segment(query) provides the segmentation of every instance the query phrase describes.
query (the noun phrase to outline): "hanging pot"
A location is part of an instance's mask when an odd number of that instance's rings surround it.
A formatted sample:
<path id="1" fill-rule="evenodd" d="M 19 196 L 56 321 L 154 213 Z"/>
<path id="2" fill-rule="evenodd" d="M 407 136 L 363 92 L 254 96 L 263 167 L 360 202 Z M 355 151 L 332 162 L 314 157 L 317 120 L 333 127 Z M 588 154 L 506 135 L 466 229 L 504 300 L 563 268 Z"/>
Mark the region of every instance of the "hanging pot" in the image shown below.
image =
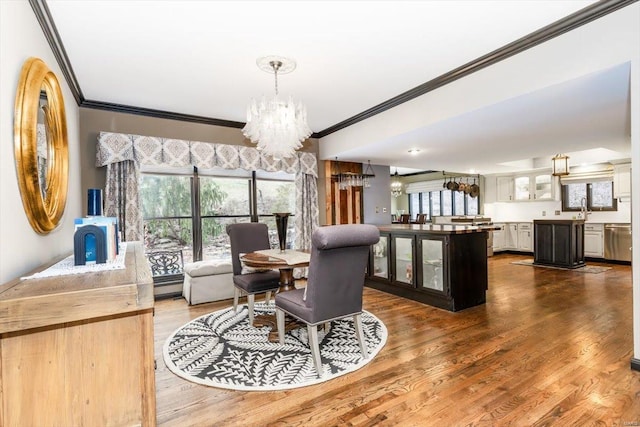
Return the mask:
<path id="1" fill-rule="evenodd" d="M 469 195 L 471 191 L 471 186 L 468 181 L 468 178 L 467 178 L 464 190 L 465 194 Z"/>
<path id="2" fill-rule="evenodd" d="M 449 181 L 447 184 L 447 189 L 451 190 L 452 191 L 457 191 L 459 186 L 459 185 L 456 181 L 455 183 L 455 178 L 453 178 L 453 181 Z"/>
<path id="3" fill-rule="evenodd" d="M 468 184 L 463 183 L 461 179 L 459 183 L 458 191 L 463 192 L 463 193 L 466 192 L 466 187 L 467 189 Z"/>
<path id="4" fill-rule="evenodd" d="M 447 188 L 447 183 L 446 178 L 447 180 L 446 176 L 444 177 L 443 188 Z"/>
<path id="5" fill-rule="evenodd" d="M 474 181 L 470 189 L 470 193 L 469 193 L 472 198 L 474 198 L 478 197 L 479 193 L 479 187 L 476 183 L 476 179 L 474 177 Z"/>

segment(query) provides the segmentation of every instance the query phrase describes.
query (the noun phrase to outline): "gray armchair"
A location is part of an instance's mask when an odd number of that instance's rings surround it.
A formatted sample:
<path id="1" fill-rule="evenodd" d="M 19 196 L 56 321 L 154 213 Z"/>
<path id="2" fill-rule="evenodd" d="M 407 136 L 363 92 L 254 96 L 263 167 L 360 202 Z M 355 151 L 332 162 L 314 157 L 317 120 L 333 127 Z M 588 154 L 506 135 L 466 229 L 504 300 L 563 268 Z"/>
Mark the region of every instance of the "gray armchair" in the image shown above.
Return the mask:
<path id="1" fill-rule="evenodd" d="M 240 254 L 253 252 L 258 250 L 271 249 L 270 245 L 267 225 L 262 223 L 240 223 L 227 226 L 226 230 L 230 240 L 233 273 L 234 293 L 233 309 L 237 311 L 238 300 L 241 293 L 247 294 L 247 298 L 249 314 L 249 322 L 253 325 L 254 315 L 254 306 L 255 294 L 262 293 L 266 293 L 266 301 L 270 301 L 270 293 L 277 290 L 279 286 L 279 272 L 270 270 L 271 271 L 252 272 L 243 274 L 243 268 L 239 258 Z"/>
<path id="2" fill-rule="evenodd" d="M 363 334 L 361 319 L 363 287 L 370 246 L 379 241 L 379 230 L 374 225 L 358 224 L 321 227 L 313 231 L 310 263 L 306 288 L 277 294 L 275 298 L 276 312 L 280 343 L 284 345 L 285 313 L 301 320 L 307 325 L 310 346 L 315 366 L 319 377 L 323 375 L 318 338 L 317 326 L 326 322 L 347 317 L 353 316 L 357 337 L 363 358 L 368 357 Z"/>

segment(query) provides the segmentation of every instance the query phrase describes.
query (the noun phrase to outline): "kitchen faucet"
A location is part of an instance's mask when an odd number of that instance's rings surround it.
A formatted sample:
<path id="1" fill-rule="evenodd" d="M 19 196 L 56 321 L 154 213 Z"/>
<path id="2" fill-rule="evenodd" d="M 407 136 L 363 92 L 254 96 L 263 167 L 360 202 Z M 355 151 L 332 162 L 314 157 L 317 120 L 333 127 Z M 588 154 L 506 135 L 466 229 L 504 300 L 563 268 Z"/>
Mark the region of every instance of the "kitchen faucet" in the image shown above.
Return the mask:
<path id="1" fill-rule="evenodd" d="M 580 209 L 579 218 L 583 218 L 586 220 L 588 219 L 588 215 L 592 212 L 587 209 L 586 200 L 587 202 L 586 197 L 583 197 L 581 200 Z"/>

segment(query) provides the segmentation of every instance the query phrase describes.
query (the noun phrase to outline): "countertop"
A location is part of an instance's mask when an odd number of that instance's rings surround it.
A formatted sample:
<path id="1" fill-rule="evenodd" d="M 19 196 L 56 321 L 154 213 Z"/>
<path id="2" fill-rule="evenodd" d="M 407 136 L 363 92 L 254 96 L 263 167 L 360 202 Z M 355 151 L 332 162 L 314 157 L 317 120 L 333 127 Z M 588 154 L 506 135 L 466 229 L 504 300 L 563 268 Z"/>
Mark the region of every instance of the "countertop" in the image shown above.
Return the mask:
<path id="1" fill-rule="evenodd" d="M 568 224 L 585 223 L 585 219 L 536 219 L 532 222 L 539 224 Z"/>
<path id="2" fill-rule="evenodd" d="M 152 275 L 144 254 L 144 249 L 139 242 L 128 242 L 124 269 L 23 280 L 19 278 L 0 286 L 0 333 L 45 327 L 73 321 L 94 319 L 99 317 L 133 312 L 153 308 L 154 304 Z M 29 274 L 46 269 L 47 265 L 35 270 Z"/>
<path id="3" fill-rule="evenodd" d="M 473 226 L 442 224 L 444 225 L 422 224 L 391 224 L 387 225 L 378 225 L 379 230 L 385 232 L 396 232 L 400 231 L 416 233 L 417 234 L 463 234 L 484 232 L 494 230 L 499 230 L 500 226 L 490 225 Z"/>

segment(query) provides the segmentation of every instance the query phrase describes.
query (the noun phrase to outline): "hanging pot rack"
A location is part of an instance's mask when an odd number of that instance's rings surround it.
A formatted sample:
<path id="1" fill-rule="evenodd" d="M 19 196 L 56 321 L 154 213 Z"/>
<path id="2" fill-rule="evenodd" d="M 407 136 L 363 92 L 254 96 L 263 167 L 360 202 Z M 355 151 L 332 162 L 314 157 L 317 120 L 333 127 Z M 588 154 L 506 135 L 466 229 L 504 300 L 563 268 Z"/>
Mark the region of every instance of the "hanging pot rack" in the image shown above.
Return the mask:
<path id="1" fill-rule="evenodd" d="M 480 174 L 448 174 L 444 171 L 442 171 L 443 177 L 444 179 L 443 188 L 448 189 L 452 191 L 459 191 L 469 195 L 470 197 L 474 198 L 479 195 L 479 187 L 475 181 L 480 179 Z M 469 184 L 468 181 L 470 179 L 474 179 L 473 184 Z M 462 183 L 462 179 L 466 179 L 466 183 Z M 455 182 L 457 178 L 460 182 Z M 447 177 L 450 180 L 447 183 Z"/>

